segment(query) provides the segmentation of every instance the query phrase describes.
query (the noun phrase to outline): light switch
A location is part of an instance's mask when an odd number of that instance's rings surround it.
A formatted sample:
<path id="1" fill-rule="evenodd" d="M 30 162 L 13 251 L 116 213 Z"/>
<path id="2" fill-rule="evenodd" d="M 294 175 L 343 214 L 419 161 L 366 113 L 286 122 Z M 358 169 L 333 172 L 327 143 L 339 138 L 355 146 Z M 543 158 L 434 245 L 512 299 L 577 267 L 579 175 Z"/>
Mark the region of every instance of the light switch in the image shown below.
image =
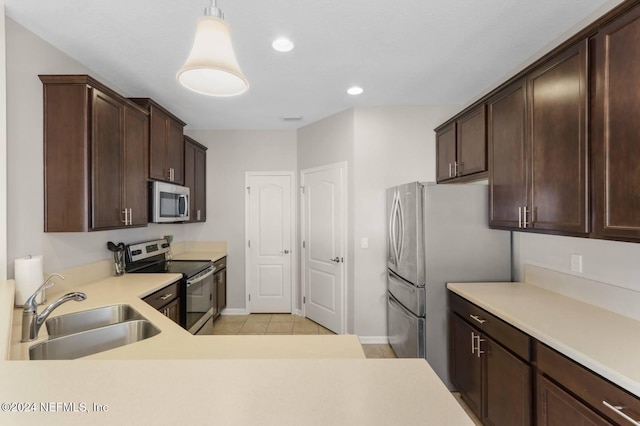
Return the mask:
<path id="1" fill-rule="evenodd" d="M 361 248 L 365 249 L 369 248 L 369 242 L 367 237 L 362 237 L 361 240 Z"/>
<path id="2" fill-rule="evenodd" d="M 582 273 L 582 255 L 578 254 L 572 254 L 571 257 L 571 271 L 574 272 Z"/>

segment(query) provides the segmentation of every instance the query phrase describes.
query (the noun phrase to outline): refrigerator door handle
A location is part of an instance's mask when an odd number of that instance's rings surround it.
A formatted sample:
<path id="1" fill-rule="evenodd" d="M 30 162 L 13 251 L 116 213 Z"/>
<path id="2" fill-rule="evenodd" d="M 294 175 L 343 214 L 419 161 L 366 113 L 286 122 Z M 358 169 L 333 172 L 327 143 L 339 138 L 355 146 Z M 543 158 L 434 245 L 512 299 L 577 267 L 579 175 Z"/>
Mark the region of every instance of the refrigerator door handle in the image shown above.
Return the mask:
<path id="1" fill-rule="evenodd" d="M 404 232 L 405 228 L 404 219 L 404 212 L 401 201 L 399 193 L 398 194 L 397 203 L 398 207 L 397 212 L 398 210 L 399 230 L 399 237 L 397 238 L 398 244 L 398 249 L 396 250 L 398 263 L 399 262 L 403 252 L 404 246 Z"/>
<path id="2" fill-rule="evenodd" d="M 398 265 L 399 255 L 398 257 L 397 237 L 396 233 L 397 221 L 398 198 L 398 194 L 397 189 L 394 193 L 390 217 L 390 225 L 389 234 L 391 254 L 393 255 L 393 259 L 394 265 Z"/>

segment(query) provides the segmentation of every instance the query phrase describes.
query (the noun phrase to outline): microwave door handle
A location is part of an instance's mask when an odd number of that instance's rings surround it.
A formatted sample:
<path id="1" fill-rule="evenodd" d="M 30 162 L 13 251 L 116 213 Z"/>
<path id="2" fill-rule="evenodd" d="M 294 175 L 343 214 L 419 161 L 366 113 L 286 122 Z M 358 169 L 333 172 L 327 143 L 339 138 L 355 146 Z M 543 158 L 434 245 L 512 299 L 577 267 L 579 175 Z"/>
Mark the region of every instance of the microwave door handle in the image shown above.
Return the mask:
<path id="1" fill-rule="evenodd" d="M 180 203 L 182 202 L 184 206 L 184 212 L 178 212 L 179 217 L 185 217 L 189 214 L 189 210 L 188 199 L 187 195 L 182 194 L 178 196 L 179 210 L 180 208 Z"/>

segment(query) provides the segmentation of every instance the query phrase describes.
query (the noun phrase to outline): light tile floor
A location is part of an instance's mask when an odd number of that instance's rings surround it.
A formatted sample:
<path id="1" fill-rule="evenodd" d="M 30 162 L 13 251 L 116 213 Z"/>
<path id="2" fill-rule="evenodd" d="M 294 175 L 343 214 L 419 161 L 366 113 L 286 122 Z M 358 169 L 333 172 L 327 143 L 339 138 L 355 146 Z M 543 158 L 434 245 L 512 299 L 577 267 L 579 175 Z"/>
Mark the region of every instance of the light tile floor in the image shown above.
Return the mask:
<path id="1" fill-rule="evenodd" d="M 236 316 L 232 315 L 221 316 L 213 322 L 208 323 L 196 334 L 201 335 L 237 335 L 241 334 L 260 335 L 278 335 L 282 334 L 293 335 L 336 334 L 331 331 L 308 319 L 297 315 L 287 314 L 253 314 Z M 395 354 L 388 344 L 362 344 L 363 350 L 367 358 L 396 358 Z"/>

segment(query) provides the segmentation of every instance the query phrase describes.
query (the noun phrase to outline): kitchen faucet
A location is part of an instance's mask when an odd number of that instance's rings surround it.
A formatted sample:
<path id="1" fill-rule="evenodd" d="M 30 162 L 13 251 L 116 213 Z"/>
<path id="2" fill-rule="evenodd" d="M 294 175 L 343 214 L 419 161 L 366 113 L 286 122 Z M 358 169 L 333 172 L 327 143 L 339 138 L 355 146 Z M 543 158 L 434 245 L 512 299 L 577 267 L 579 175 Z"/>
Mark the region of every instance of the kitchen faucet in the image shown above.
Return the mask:
<path id="1" fill-rule="evenodd" d="M 62 304 L 71 300 L 82 301 L 87 298 L 86 294 L 81 292 L 74 292 L 66 294 L 53 302 L 38 315 L 36 298 L 41 292 L 55 284 L 51 279 L 56 276 L 64 280 L 65 276 L 55 273 L 47 277 L 43 284 L 27 299 L 24 305 L 22 324 L 22 342 L 29 342 L 36 339 L 41 326 L 51 313 L 55 309 Z"/>

